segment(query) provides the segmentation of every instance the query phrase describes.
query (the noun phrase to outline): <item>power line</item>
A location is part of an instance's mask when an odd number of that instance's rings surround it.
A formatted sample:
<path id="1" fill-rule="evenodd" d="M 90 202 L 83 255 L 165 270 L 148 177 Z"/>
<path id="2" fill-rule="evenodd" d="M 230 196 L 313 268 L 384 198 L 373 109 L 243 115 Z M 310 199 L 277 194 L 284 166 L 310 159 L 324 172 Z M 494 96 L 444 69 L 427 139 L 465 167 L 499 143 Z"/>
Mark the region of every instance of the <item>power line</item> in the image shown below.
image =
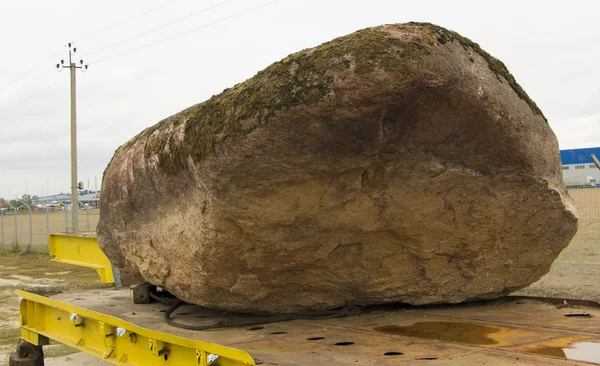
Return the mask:
<path id="1" fill-rule="evenodd" d="M 56 81 L 50 84 L 41 90 L 34 94 L 17 104 L 0 112 L 0 116 L 13 109 L 23 104 L 37 96 L 57 84 L 60 80 L 61 79 L 57 79 Z"/>
<path id="2" fill-rule="evenodd" d="M 122 25 L 130 21 L 145 15 L 159 9 L 169 5 L 180 0 L 173 0 L 163 4 L 133 16 L 122 21 L 116 23 L 112 25 L 98 30 L 84 36 L 74 41 L 75 42 L 91 37 L 111 29 Z"/>
<path id="3" fill-rule="evenodd" d="M 40 75 L 34 79 L 22 85 L 11 93 L 4 97 L 0 98 L 0 101 L 7 99 L 18 92 L 19 91 L 38 80 L 50 73 L 53 70 L 49 70 L 44 73 Z"/>
<path id="4" fill-rule="evenodd" d="M 280 0 L 274 0 L 263 4 L 229 16 L 222 18 L 218 20 L 192 29 L 157 41 L 123 52 L 91 63 L 89 64 L 96 64 L 118 57 L 158 44 L 189 33 L 205 28 L 239 16 L 250 12 L 267 6 L 279 1 Z"/>
<path id="5" fill-rule="evenodd" d="M 116 46 L 129 41 L 140 37 L 158 30 L 174 24 L 184 20 L 215 8 L 230 2 L 234 0 L 226 0 L 196 12 L 170 22 L 138 34 L 128 38 L 107 46 L 101 48 L 91 52 L 92 53 L 88 53 L 88 56 L 98 53 L 102 51 Z"/>
<path id="6" fill-rule="evenodd" d="M 60 50 L 57 50 L 48 56 L 38 63 L 31 67 L 25 72 L 10 82 L 0 89 L 1 92 L 25 76 L 33 70 L 55 56 Z"/>
<path id="7" fill-rule="evenodd" d="M 257 6 L 217 20 L 189 30 L 139 47 L 93 62 L 95 64 L 128 54 L 136 51 L 145 48 L 173 39 L 198 30 L 203 29 L 228 20 L 251 12 L 270 5 L 279 1 L 280 0 L 274 0 Z M 20 106 L 56 85 L 61 80 L 57 78 L 57 80 L 18 103 L 4 110 L 0 111 L 0 116 Z M 53 53 L 32 67 L 16 79 L 11 82 L 0 91 L 9 86 L 55 55 L 59 51 Z M 46 72 L 18 89 L 19 90 L 48 74 L 50 72 Z M 213 6 L 214 7 L 221 5 L 232 0 L 228 0 Z M 203 12 L 211 8 L 202 9 Z M 15 90 L 11 95 L 17 92 Z M 179 0 L 174 0 L 171 2 L 178 1 Z"/>
<path id="8" fill-rule="evenodd" d="M 78 39 L 78 40 L 82 40 L 96 35 L 106 31 L 124 24 L 130 21 L 140 17 L 164 7 L 179 1 L 180 0 L 172 0 L 168 2 L 150 9 L 107 27 L 103 28 L 88 34 Z M 46 57 L 42 60 L 14 79 L 1 88 L 0 87 L 0 92 L 6 89 L 38 67 L 55 56 L 59 52 L 63 49 L 59 49 Z M 32 84 L 30 82 L 20 87 L 17 91 L 22 89 L 26 85 Z M 40 76 L 33 81 L 35 81 L 42 77 Z M 10 96 L 17 92 L 15 91 L 9 95 Z M 4 98 L 8 98 L 8 96 Z"/>

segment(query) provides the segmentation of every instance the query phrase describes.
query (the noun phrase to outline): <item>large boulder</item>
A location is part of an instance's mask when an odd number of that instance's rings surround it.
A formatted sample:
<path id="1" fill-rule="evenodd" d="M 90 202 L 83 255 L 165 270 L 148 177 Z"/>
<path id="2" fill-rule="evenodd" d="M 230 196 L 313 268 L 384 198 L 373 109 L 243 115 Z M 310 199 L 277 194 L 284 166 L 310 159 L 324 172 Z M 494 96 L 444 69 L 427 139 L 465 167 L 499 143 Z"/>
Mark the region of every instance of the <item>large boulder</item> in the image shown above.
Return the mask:
<path id="1" fill-rule="evenodd" d="M 414 304 L 449 303 L 500 297 L 530 284 L 545 274 L 578 228 L 573 204 L 564 187 L 557 140 L 542 113 L 503 65 L 465 37 L 433 25 L 412 23 L 365 29 L 284 58 L 244 82 L 164 120 L 140 133 L 118 149 L 106 170 L 102 186 L 99 243 L 112 262 L 175 294 L 185 301 L 213 308 L 252 312 L 291 312 L 332 308 L 348 304 L 399 302 Z"/>

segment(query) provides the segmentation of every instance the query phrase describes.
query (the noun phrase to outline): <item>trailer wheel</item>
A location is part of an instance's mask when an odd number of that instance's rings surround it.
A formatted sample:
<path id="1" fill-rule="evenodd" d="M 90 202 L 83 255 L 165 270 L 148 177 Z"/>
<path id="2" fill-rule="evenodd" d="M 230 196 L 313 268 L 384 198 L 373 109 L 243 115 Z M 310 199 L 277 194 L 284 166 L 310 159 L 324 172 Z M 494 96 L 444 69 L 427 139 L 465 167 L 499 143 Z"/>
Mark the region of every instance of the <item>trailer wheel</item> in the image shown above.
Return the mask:
<path id="1" fill-rule="evenodd" d="M 9 362 L 9 366 L 44 366 L 44 359 L 42 346 L 37 346 L 33 344 L 21 339 L 18 344 L 16 352 L 10 355 Z"/>

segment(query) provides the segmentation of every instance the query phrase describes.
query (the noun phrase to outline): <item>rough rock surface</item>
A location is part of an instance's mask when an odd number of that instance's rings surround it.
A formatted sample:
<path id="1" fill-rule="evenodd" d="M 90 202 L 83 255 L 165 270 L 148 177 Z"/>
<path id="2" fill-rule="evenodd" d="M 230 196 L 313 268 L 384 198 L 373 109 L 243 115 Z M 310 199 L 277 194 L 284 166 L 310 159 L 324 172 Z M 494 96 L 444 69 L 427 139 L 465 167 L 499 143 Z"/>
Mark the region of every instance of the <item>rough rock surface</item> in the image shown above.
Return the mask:
<path id="1" fill-rule="evenodd" d="M 286 57 L 249 79 L 200 104 L 191 107 L 142 132 L 117 150 L 104 175 L 98 236 L 102 249 L 115 264 L 136 272 L 186 301 L 210 307 L 238 311 L 290 312 L 331 308 L 349 304 L 404 302 L 413 304 L 448 303 L 499 297 L 539 280 L 576 232 L 577 221 L 571 199 L 564 189 L 557 141 L 543 115 L 502 64 L 466 38 L 434 25 L 412 23 L 368 28 Z"/>

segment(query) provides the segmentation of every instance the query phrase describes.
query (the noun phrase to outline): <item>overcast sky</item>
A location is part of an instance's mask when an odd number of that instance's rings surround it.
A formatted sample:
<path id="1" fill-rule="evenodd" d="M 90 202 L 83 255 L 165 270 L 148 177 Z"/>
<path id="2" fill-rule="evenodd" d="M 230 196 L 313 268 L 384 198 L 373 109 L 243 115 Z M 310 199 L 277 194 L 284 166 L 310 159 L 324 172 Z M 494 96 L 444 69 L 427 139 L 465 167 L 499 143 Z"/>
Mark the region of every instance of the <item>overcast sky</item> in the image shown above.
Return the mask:
<path id="1" fill-rule="evenodd" d="M 89 72 L 77 74 L 78 100 L 79 179 L 94 188 L 94 176 L 100 181 L 102 173 L 117 148 L 146 127 L 252 76 L 258 71 L 289 54 L 365 27 L 412 21 L 431 22 L 456 31 L 477 42 L 487 51 L 504 62 L 520 84 L 540 107 L 557 135 L 561 149 L 600 146 L 600 6 L 598 1 L 496 1 L 304 0 L 195 0 L 113 0 L 66 2 L 39 0 L 1 1 L 0 22 L 0 45 L 3 49 L 0 68 L 0 198 L 24 194 L 27 186 L 30 194 L 54 193 L 70 191 L 69 72 L 56 72 L 55 63 L 68 57 L 66 43 L 74 40 L 78 49 L 76 58 L 90 64 Z M 195 29 L 188 33 L 132 52 L 128 51 Z M 160 8 L 104 31 L 98 32 L 156 7 Z M 187 18 L 143 35 L 139 34 L 186 17 Z M 235 15 L 263 4 L 267 5 L 240 15 Z M 41 65 L 21 76 L 44 59 Z M 204 13 L 199 11 L 217 5 Z"/>

